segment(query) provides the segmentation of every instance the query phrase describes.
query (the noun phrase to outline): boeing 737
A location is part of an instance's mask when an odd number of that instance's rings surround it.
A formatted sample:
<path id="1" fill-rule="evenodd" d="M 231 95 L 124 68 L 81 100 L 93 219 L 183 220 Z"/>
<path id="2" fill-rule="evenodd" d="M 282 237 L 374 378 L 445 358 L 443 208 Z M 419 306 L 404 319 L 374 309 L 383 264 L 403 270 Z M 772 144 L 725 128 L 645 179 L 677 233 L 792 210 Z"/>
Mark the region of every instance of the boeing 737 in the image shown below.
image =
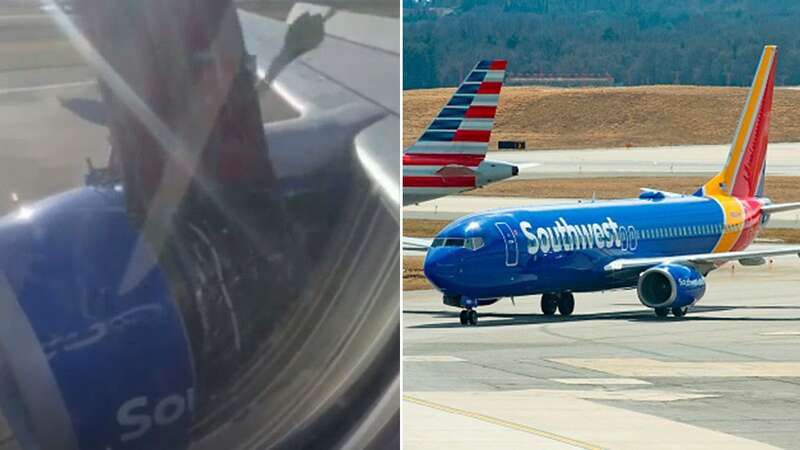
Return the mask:
<path id="1" fill-rule="evenodd" d="M 800 208 L 800 203 L 773 204 L 763 196 L 766 154 L 774 84 L 777 47 L 768 45 L 764 50 L 735 133 L 728 158 L 721 171 L 692 195 L 683 195 L 643 188 L 639 198 L 564 205 L 495 210 L 463 217 L 444 228 L 432 242 L 424 264 L 424 274 L 442 292 L 445 305 L 461 308 L 461 324 L 477 324 L 476 307 L 491 304 L 505 297 L 541 294 L 541 310 L 546 315 L 570 315 L 574 309 L 574 293 L 635 288 L 642 304 L 653 309 L 658 317 L 684 316 L 689 308 L 702 298 L 706 290 L 705 275 L 729 260 L 758 265 L 768 256 L 800 253 L 800 246 L 750 251 L 745 250 L 772 213 Z"/>
<path id="2" fill-rule="evenodd" d="M 415 144 L 405 150 L 403 158 L 403 205 L 413 204 L 482 187 L 490 183 L 516 176 L 519 170 L 517 166 L 504 162 L 485 159 L 498 104 L 501 89 L 504 81 L 507 62 L 503 60 L 479 61 L 451 98 Z"/>

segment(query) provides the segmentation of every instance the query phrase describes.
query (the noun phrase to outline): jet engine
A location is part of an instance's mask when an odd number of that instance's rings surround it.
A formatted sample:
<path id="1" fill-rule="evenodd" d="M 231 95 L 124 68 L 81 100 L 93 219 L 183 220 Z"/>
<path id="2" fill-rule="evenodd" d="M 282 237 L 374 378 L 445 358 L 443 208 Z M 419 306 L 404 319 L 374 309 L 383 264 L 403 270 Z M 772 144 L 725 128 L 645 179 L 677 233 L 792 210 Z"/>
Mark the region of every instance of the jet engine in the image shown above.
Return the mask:
<path id="1" fill-rule="evenodd" d="M 637 289 L 638 297 L 643 305 L 653 308 L 679 308 L 692 305 L 704 295 L 706 288 L 706 283 L 701 273 L 695 267 L 677 264 L 661 264 L 647 270 L 640 274 Z"/>

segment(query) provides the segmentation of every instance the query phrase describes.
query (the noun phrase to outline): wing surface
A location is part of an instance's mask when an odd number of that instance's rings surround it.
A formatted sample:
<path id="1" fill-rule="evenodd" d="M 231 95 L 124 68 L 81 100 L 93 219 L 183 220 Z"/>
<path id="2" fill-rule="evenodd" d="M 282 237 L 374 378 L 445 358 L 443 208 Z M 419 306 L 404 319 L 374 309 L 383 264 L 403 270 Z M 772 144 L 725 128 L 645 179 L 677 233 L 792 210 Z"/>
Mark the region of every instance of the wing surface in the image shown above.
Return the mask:
<path id="1" fill-rule="evenodd" d="M 603 267 L 606 272 L 613 272 L 630 269 L 640 269 L 666 263 L 688 263 L 700 265 L 711 265 L 724 262 L 745 259 L 793 254 L 800 254 L 800 246 L 781 247 L 781 248 L 758 250 L 726 252 L 715 253 L 693 254 L 658 257 L 630 258 L 625 258 L 614 260 Z"/>

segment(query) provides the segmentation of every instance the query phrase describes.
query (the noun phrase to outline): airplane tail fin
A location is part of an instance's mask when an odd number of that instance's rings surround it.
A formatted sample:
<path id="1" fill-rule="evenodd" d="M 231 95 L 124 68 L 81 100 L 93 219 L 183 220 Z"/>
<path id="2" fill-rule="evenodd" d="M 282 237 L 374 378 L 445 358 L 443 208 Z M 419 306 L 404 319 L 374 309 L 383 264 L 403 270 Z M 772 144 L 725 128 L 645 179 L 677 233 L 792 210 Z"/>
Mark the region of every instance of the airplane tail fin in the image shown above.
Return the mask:
<path id="1" fill-rule="evenodd" d="M 740 117 L 727 160 L 721 171 L 698 190 L 697 195 L 727 195 L 739 198 L 744 198 L 762 195 L 765 172 L 765 163 L 768 140 L 768 133 L 771 114 L 777 52 L 777 46 L 769 45 L 764 48 L 751 88 Z"/>
<path id="2" fill-rule="evenodd" d="M 431 160 L 437 160 L 444 165 L 452 163 L 462 165 L 467 161 L 469 166 L 478 165 L 486 153 L 493 126 L 500 93 L 505 77 L 507 60 L 485 60 L 479 62 L 468 75 L 445 106 L 427 128 L 417 142 L 405 151 L 405 155 L 419 155 Z"/>

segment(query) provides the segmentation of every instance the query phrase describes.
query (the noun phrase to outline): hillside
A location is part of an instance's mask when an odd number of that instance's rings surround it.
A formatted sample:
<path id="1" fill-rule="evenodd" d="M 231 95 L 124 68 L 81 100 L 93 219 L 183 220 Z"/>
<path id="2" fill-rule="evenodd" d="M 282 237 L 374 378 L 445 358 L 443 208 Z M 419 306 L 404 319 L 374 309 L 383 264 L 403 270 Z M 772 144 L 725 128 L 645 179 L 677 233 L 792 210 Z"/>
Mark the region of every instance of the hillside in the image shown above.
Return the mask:
<path id="1" fill-rule="evenodd" d="M 722 144 L 730 141 L 747 94 L 747 88 L 679 86 L 657 86 L 565 89 L 558 88 L 508 87 L 503 88 L 490 148 L 495 148 L 497 140 L 525 140 L 529 149 L 583 148 L 693 144 Z M 452 88 L 404 91 L 403 102 L 404 149 L 414 142 L 453 92 Z M 800 142 L 800 90 L 778 89 L 775 93 L 770 138 L 772 142 Z"/>
<path id="2" fill-rule="evenodd" d="M 749 84 L 758 56 L 766 43 L 780 46 L 780 60 L 776 74 L 779 85 L 800 85 L 800 45 L 796 31 L 800 18 L 800 3 L 796 0 L 432 0 L 423 2 L 406 0 L 403 25 L 403 84 L 405 89 L 431 88 L 456 85 L 460 75 L 473 66 L 478 59 L 507 58 L 511 74 L 537 73 L 552 74 L 609 74 L 619 86 L 670 84 L 721 86 L 745 86 Z"/>

